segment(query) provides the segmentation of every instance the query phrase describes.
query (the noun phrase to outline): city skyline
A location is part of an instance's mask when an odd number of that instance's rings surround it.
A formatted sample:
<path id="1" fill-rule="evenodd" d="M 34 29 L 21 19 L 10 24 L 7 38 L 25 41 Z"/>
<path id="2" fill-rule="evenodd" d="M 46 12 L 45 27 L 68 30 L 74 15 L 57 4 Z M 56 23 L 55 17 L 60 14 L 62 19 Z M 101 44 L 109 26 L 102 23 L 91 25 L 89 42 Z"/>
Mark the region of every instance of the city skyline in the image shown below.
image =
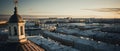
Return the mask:
<path id="1" fill-rule="evenodd" d="M 20 15 L 67 15 L 73 17 L 78 17 L 76 18 L 80 17 L 97 18 L 120 18 L 120 0 L 19 0 L 18 7 L 18 11 Z M 12 15 L 13 13 L 13 9 L 14 5 L 13 2 L 12 4 L 13 0 L 0 0 L 0 8 L 1 6 L 0 11 L 1 9 L 0 15 Z"/>

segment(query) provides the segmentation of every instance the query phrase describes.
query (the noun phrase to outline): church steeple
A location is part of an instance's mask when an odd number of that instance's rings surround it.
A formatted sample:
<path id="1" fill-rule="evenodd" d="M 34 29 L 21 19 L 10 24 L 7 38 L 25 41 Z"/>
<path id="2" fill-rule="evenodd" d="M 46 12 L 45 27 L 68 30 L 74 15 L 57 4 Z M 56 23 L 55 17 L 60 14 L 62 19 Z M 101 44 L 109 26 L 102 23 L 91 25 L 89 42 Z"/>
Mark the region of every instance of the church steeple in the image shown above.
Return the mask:
<path id="1" fill-rule="evenodd" d="M 19 16 L 17 12 L 17 8 L 15 5 L 15 9 L 14 7 L 15 10 L 14 13 L 10 18 L 8 22 L 8 27 L 9 31 L 7 43 L 5 43 L 1 46 L 0 47 L 0 51 L 46 51 L 44 49 L 39 46 L 28 40 L 27 39 L 25 35 L 25 25 L 24 27 L 25 24 L 21 16 L 20 15 Z M 16 2 L 15 3 L 18 1 L 16 0 L 15 0 Z"/>
<path id="2" fill-rule="evenodd" d="M 18 14 L 17 9 L 17 5 L 18 1 L 16 0 L 14 2 L 15 4 L 14 13 L 10 18 L 8 22 L 9 30 L 8 42 L 13 42 L 11 43 L 20 42 L 26 42 L 27 40 L 25 34 L 25 29 L 24 31 L 25 27 L 24 24 L 25 26 L 25 24 L 21 16 L 19 15 Z"/>
<path id="3" fill-rule="evenodd" d="M 24 22 L 22 17 L 18 14 L 17 6 L 18 2 L 17 0 L 14 0 L 15 7 L 14 8 L 14 13 L 10 18 L 8 22 L 11 23 L 15 23 Z"/>

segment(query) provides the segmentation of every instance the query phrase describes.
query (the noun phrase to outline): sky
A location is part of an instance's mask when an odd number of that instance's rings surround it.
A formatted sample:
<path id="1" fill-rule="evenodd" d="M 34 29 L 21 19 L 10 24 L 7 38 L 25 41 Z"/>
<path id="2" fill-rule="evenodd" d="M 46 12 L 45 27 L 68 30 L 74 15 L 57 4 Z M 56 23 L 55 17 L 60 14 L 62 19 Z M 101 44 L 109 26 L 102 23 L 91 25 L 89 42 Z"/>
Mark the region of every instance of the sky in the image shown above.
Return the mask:
<path id="1" fill-rule="evenodd" d="M 67 15 L 73 17 L 78 17 L 93 18 L 120 18 L 120 0 L 18 0 L 18 13 L 21 15 Z M 12 15 L 14 10 L 14 5 L 13 0 L 0 0 L 0 15 Z"/>

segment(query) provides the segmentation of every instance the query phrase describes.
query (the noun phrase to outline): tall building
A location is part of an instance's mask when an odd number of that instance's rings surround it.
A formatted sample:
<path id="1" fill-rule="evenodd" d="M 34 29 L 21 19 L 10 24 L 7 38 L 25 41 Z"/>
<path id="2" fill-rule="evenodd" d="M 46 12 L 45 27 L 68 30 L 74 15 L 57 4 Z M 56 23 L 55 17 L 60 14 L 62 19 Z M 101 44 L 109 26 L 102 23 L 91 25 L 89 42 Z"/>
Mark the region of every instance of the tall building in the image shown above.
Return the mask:
<path id="1" fill-rule="evenodd" d="M 10 18 L 8 22 L 8 25 L 9 29 L 8 27 L 9 31 L 8 42 L 12 42 L 10 43 L 15 42 L 26 42 L 27 40 L 25 34 L 24 26 L 25 28 L 24 24 L 25 24 L 21 16 L 19 15 L 18 15 L 17 11 L 17 7 L 15 7 L 14 10 L 15 10 L 14 13 Z"/>
<path id="2" fill-rule="evenodd" d="M 25 24 L 21 16 L 19 14 L 18 16 L 17 8 L 15 5 L 14 11 L 15 9 L 14 13 L 10 18 L 8 22 L 8 27 L 9 31 L 8 38 L 7 42 L 1 45 L 0 46 L 0 51 L 46 51 L 44 49 L 39 46 L 28 40 L 27 39 L 25 35 L 25 29 L 24 31 L 25 27 L 24 24 Z"/>

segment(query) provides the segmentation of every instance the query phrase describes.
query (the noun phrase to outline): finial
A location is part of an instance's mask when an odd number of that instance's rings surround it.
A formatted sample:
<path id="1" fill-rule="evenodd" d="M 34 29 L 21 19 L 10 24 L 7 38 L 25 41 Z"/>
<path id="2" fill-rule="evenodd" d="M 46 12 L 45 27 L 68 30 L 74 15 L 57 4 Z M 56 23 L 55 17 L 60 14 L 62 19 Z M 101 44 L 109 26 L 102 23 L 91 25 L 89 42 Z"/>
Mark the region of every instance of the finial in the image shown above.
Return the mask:
<path id="1" fill-rule="evenodd" d="M 14 0 L 15 7 L 17 7 L 18 1 L 19 0 Z"/>
<path id="2" fill-rule="evenodd" d="M 17 14 L 17 8 L 18 0 L 14 0 L 14 1 L 15 6 L 14 11 L 15 9 L 14 14 Z"/>

